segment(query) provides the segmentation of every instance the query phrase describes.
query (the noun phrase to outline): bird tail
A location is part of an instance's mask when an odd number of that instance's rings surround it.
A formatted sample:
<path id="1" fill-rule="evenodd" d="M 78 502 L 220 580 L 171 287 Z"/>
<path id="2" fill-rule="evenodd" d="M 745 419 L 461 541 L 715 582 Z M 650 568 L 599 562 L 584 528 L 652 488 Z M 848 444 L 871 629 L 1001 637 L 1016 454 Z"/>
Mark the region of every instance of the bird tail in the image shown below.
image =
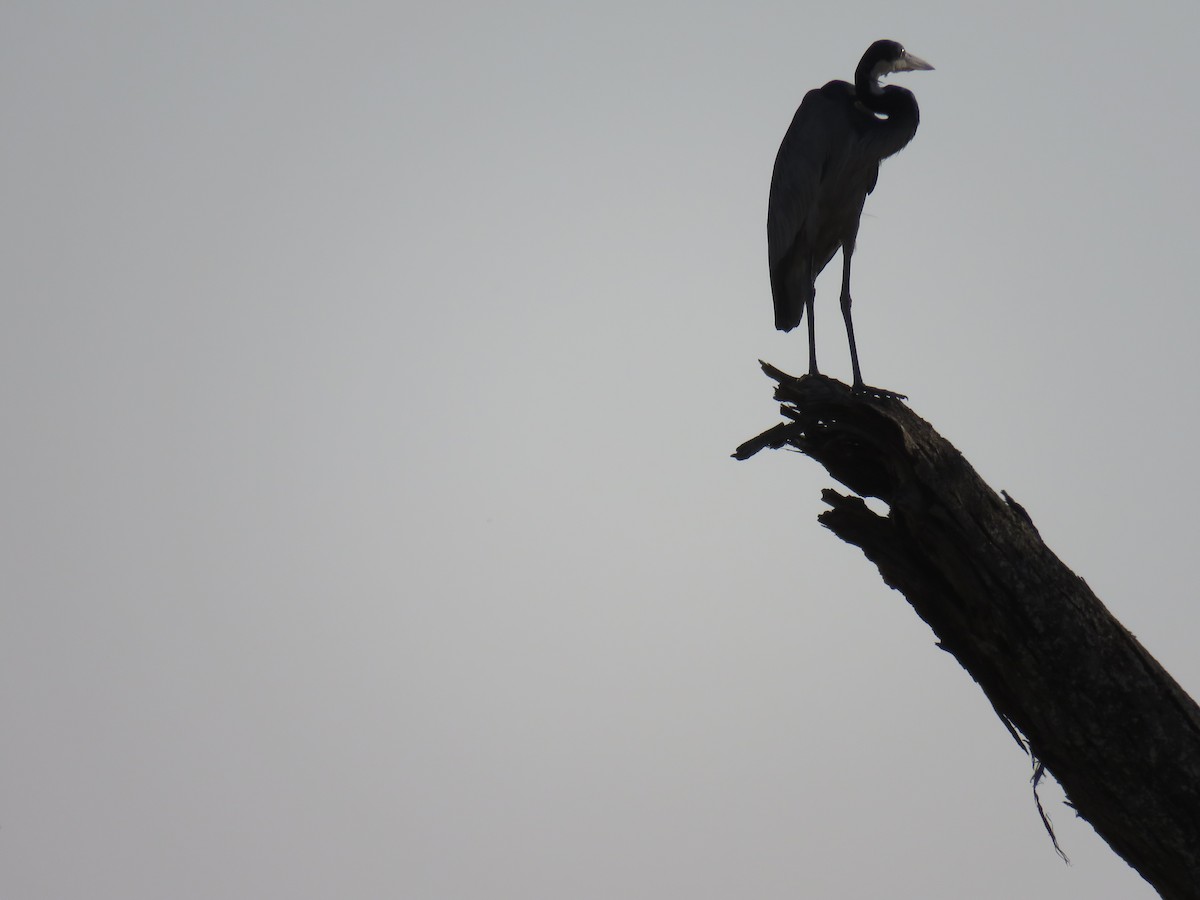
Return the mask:
<path id="1" fill-rule="evenodd" d="M 800 325 L 808 296 L 814 291 L 811 281 L 805 277 L 788 277 L 789 266 L 779 265 L 771 273 L 771 283 L 775 313 L 775 325 L 777 330 L 788 332 Z"/>

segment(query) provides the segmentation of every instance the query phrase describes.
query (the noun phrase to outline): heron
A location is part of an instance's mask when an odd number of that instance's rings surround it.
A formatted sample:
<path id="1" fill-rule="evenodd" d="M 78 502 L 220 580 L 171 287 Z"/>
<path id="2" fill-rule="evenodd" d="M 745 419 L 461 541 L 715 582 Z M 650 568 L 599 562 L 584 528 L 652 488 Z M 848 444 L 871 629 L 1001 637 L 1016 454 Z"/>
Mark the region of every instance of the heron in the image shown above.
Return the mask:
<path id="1" fill-rule="evenodd" d="M 814 317 L 815 280 L 840 247 L 843 265 L 840 304 L 848 337 L 855 393 L 904 399 L 902 395 L 866 385 L 862 380 L 852 322 L 850 284 L 851 262 L 864 203 L 877 184 L 880 162 L 900 151 L 912 140 L 918 127 L 919 109 L 913 92 L 894 85 L 880 87 L 880 79 L 890 73 L 934 69 L 894 40 L 879 40 L 868 47 L 856 69 L 854 85 L 837 79 L 806 93 L 781 143 L 773 169 L 768 208 L 768 242 L 770 277 L 777 329 L 786 332 L 797 327 L 808 310 L 809 375 L 817 375 Z"/>

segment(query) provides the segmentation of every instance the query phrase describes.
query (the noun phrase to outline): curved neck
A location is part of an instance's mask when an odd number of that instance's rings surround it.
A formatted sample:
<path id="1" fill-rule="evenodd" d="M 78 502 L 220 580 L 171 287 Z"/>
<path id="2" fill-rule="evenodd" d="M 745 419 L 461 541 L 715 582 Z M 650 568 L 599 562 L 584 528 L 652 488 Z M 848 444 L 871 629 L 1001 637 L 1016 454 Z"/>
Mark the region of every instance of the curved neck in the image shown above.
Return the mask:
<path id="1" fill-rule="evenodd" d="M 878 75 L 865 65 L 861 63 L 855 76 L 855 89 L 856 99 L 871 112 L 886 117 L 877 121 L 877 127 L 873 129 L 873 136 L 878 145 L 877 149 L 882 159 L 899 151 L 913 138 L 919 123 L 919 110 L 914 94 L 906 89 L 893 85 L 880 88 L 878 81 Z"/>

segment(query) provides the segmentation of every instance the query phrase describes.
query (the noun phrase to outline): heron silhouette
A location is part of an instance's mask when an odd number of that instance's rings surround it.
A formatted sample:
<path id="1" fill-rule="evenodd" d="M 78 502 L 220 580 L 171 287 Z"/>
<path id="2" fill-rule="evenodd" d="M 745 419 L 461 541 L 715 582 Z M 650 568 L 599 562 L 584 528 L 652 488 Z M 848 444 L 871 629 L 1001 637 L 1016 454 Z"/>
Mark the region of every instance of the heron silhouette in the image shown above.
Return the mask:
<path id="1" fill-rule="evenodd" d="M 768 252 L 776 328 L 786 332 L 798 326 L 808 309 L 809 375 L 818 375 L 813 310 L 816 278 L 841 247 L 843 264 L 840 304 L 846 327 L 853 371 L 853 392 L 902 399 L 903 395 L 863 384 L 852 322 L 850 284 L 851 261 L 865 199 L 877 183 L 880 162 L 904 148 L 916 133 L 920 113 L 913 93 L 897 86 L 880 87 L 879 78 L 894 73 L 934 68 L 893 40 L 879 40 L 867 49 L 856 69 L 854 85 L 837 79 L 806 93 L 779 148 L 772 177 L 768 213 Z"/>

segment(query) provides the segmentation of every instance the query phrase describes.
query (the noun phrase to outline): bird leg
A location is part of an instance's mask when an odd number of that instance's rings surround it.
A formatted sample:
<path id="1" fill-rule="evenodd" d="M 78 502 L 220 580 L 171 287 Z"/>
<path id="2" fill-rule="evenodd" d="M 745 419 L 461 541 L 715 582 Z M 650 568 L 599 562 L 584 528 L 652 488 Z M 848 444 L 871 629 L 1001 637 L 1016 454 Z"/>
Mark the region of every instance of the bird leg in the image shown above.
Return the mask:
<path id="1" fill-rule="evenodd" d="M 861 376 L 853 328 L 851 312 L 852 300 L 850 293 L 851 262 L 853 250 L 853 244 L 850 240 L 843 244 L 843 272 L 840 299 L 840 304 L 847 332 L 852 365 L 853 379 L 852 390 L 856 393 L 861 392 L 864 385 Z"/>
<path id="2" fill-rule="evenodd" d="M 840 300 L 840 304 L 846 327 L 852 364 L 853 382 L 851 389 L 854 394 L 902 400 L 907 399 L 906 395 L 867 385 L 863 381 L 861 376 L 851 315 L 852 299 L 850 293 L 850 275 L 853 244 L 848 242 L 843 247 L 843 274 Z"/>
<path id="3" fill-rule="evenodd" d="M 805 302 L 807 317 L 807 326 L 809 346 L 809 374 L 814 376 L 819 375 L 816 359 L 815 327 L 814 314 L 815 289 L 808 292 Z"/>

